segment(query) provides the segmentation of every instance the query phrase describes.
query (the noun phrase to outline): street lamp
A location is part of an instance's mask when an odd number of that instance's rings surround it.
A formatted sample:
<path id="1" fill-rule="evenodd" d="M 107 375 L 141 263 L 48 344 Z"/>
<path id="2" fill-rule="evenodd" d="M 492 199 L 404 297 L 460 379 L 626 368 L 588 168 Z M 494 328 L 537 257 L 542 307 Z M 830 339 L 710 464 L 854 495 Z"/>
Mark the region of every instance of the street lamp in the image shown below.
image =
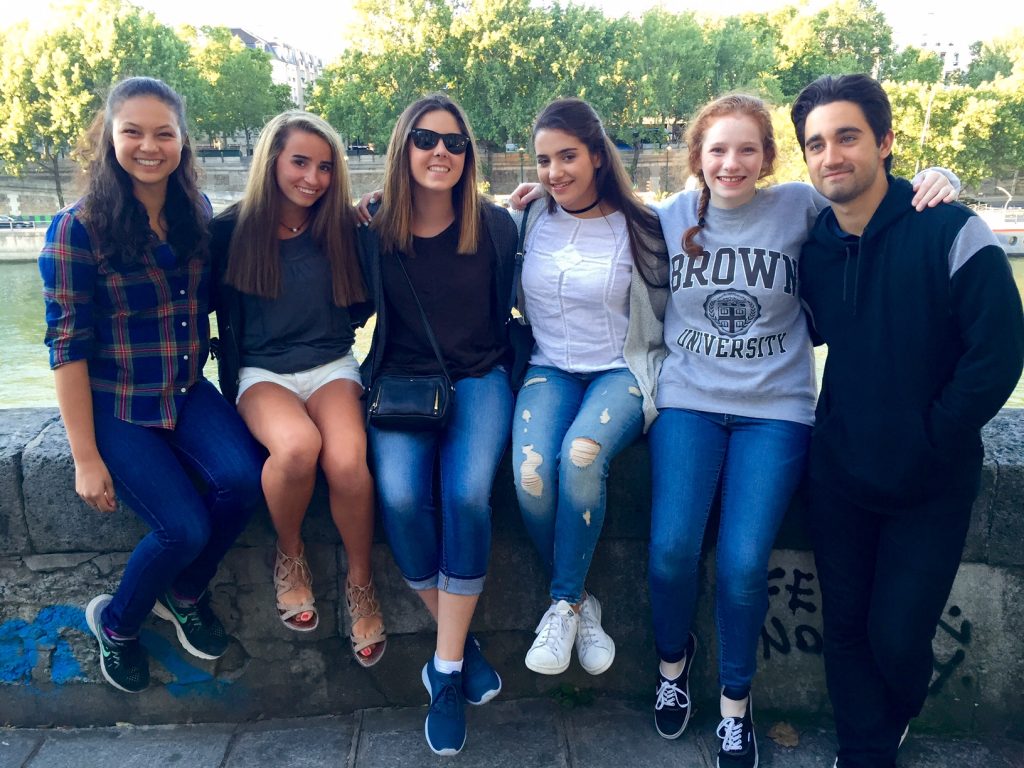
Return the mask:
<path id="1" fill-rule="evenodd" d="M 524 159 L 525 151 L 524 147 L 520 146 L 518 150 L 520 162 L 520 184 L 524 183 Z"/>

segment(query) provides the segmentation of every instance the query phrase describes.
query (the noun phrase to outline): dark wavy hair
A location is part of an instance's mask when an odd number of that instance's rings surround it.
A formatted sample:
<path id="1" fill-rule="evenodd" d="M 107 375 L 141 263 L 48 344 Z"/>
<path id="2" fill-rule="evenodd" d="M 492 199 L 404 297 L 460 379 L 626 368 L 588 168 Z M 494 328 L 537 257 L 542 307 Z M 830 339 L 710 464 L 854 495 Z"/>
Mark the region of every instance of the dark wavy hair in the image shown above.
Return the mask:
<path id="1" fill-rule="evenodd" d="M 805 125 L 808 115 L 817 107 L 840 101 L 850 101 L 860 108 L 875 138 L 876 145 L 880 146 L 892 127 L 892 108 L 886 93 L 878 81 L 865 74 L 848 74 L 839 76 L 825 75 L 820 77 L 802 90 L 791 107 L 791 118 L 801 150 L 805 149 Z M 893 156 L 892 152 L 883 160 L 886 173 L 892 172 Z"/>
<path id="2" fill-rule="evenodd" d="M 164 215 L 167 225 L 167 239 L 181 263 L 193 258 L 207 258 L 209 205 L 198 189 L 198 175 L 190 139 L 187 132 L 183 99 L 170 86 L 158 79 L 146 77 L 131 77 L 117 83 L 110 91 L 103 109 L 98 112 L 80 148 L 79 154 L 87 161 L 86 172 L 87 190 L 81 205 L 82 217 L 97 240 L 96 247 L 101 257 L 123 266 L 135 265 L 144 253 L 151 251 L 157 242 L 144 207 L 134 194 L 132 179 L 116 160 L 113 143 L 113 119 L 126 101 L 140 97 L 154 97 L 169 107 L 175 115 L 182 137 L 181 162 L 168 179 Z"/>
<path id="3" fill-rule="evenodd" d="M 653 286 L 662 285 L 656 276 L 659 253 L 651 249 L 650 243 L 663 243 L 663 235 L 658 216 L 634 193 L 629 176 L 614 144 L 607 134 L 599 115 L 589 103 L 577 98 L 561 98 L 548 103 L 536 118 L 532 134 L 535 139 L 540 130 L 558 130 L 573 136 L 586 146 L 590 153 L 601 158 L 600 166 L 596 169 L 594 180 L 600 202 L 606 202 L 624 214 L 635 265 L 644 281 Z M 549 195 L 547 203 L 549 211 L 555 211 L 555 199 Z"/>

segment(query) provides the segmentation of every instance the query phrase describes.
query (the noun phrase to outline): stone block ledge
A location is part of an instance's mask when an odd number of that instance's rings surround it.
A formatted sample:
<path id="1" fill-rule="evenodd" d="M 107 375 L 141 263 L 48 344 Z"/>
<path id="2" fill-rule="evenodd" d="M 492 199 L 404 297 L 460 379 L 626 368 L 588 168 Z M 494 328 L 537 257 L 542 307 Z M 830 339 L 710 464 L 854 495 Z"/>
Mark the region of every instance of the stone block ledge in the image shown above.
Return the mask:
<path id="1" fill-rule="evenodd" d="M 154 618 L 145 625 L 142 638 L 151 655 L 152 686 L 140 695 L 127 695 L 113 689 L 99 676 L 95 643 L 86 626 L 82 608 L 95 594 L 114 590 L 131 550 L 147 529 L 127 509 L 105 516 L 88 509 L 73 492 L 74 474 L 63 426 L 55 409 L 0 409 L 0 722 L 18 726 L 238 722 L 265 718 L 341 714 L 374 707 L 413 706 L 426 703 L 418 672 L 433 651 L 432 621 L 403 582 L 379 533 L 374 549 L 374 568 L 389 631 L 389 648 L 380 665 L 365 671 L 351 658 L 343 593 L 345 554 L 328 514 L 325 488 L 319 483 L 304 529 L 322 623 L 315 633 L 289 632 L 277 619 L 271 573 L 275 538 L 265 511 L 258 512 L 224 562 L 212 586 L 215 607 L 236 640 L 223 658 L 212 663 L 191 657 L 177 645 L 171 626 Z M 472 627 L 504 680 L 503 699 L 588 696 L 591 690 L 646 701 L 652 697 L 655 664 L 646 581 L 650 497 L 648 447 L 642 441 L 618 456 L 610 471 L 607 518 L 587 587 L 602 600 L 605 628 L 616 641 L 617 655 L 611 670 L 597 677 L 586 674 L 575 660 L 564 675 L 549 677 L 528 672 L 522 661 L 547 602 L 545 578 L 518 516 L 509 455 L 502 463 L 492 496 L 494 537 L 488 581 Z M 1024 734 L 1024 470 L 1024 410 L 1005 410 L 985 429 L 986 464 L 963 561 L 934 642 L 936 658 L 929 700 L 916 728 L 971 733 Z M 755 688 L 759 710 L 801 720 L 829 715 L 821 658 L 820 594 L 798 504 L 793 505 L 781 530 L 769 568 L 770 609 L 762 631 Z M 696 625 L 699 643 L 690 691 L 700 709 L 713 708 L 718 697 L 713 610 L 714 534 L 708 535 Z"/>

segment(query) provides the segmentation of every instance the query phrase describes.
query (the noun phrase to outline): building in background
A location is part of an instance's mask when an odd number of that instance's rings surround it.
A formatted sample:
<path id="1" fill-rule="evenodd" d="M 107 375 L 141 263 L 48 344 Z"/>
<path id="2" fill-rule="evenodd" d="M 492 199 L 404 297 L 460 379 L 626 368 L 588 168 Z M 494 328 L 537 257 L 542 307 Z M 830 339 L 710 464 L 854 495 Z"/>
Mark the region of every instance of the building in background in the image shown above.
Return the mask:
<path id="1" fill-rule="evenodd" d="M 272 78 L 275 83 L 290 86 L 292 101 L 301 109 L 305 109 L 305 92 L 307 85 L 315 81 L 323 71 L 323 61 L 319 57 L 281 42 L 260 37 L 242 28 L 231 28 L 231 33 L 240 39 L 247 47 L 263 51 L 271 56 Z"/>

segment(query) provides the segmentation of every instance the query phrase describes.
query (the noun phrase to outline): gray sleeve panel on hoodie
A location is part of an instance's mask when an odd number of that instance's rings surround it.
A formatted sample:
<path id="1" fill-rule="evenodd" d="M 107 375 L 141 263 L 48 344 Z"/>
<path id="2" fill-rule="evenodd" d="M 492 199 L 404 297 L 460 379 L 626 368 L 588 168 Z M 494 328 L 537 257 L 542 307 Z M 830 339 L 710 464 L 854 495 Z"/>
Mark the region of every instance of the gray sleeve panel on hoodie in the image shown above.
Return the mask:
<path id="1" fill-rule="evenodd" d="M 985 221 L 973 214 L 966 221 L 954 241 L 948 254 L 949 274 L 951 278 L 967 263 L 972 256 L 986 246 L 1000 247 L 998 240 Z"/>

